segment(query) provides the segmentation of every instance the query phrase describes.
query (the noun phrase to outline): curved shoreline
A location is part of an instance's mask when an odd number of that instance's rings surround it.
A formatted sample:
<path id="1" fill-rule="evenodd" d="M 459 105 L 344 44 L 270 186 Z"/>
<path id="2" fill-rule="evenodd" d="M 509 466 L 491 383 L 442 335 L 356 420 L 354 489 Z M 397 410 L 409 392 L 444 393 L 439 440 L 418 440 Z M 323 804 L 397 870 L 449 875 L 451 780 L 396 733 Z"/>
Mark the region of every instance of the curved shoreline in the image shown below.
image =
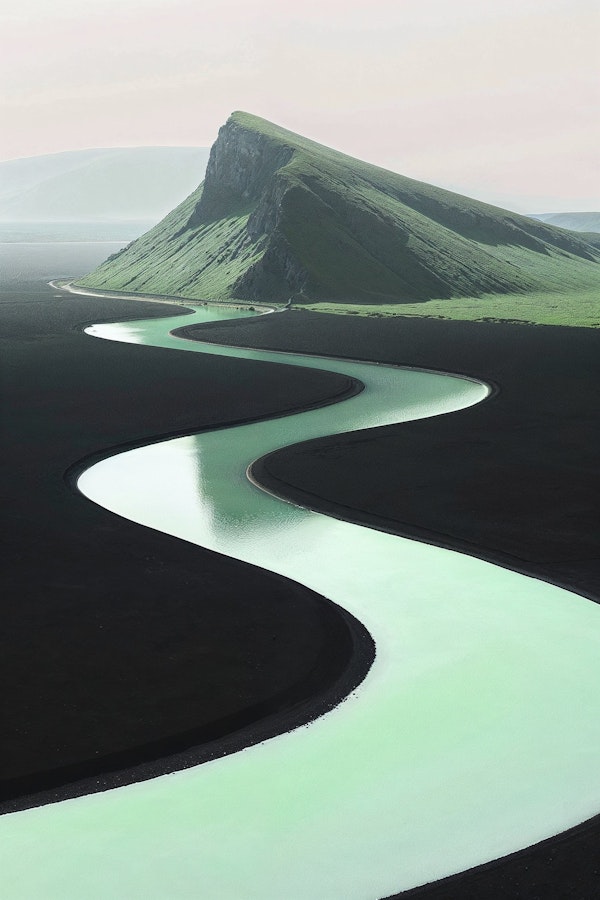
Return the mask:
<path id="1" fill-rule="evenodd" d="M 590 892 L 579 895 L 583 900 L 595 900 L 600 884 L 593 861 L 600 832 L 600 812 L 589 819 L 530 846 L 437 881 L 426 883 L 415 888 L 388 895 L 380 900 L 397 900 L 413 898 L 427 900 L 491 900 L 506 900 L 509 891 L 519 891 L 519 879 L 526 883 L 534 877 L 546 878 L 545 867 L 554 865 L 564 848 L 573 848 L 578 857 L 577 866 L 578 877 L 583 879 L 586 867 L 592 869 L 591 876 L 597 883 Z M 256 460 L 248 466 L 247 476 L 257 487 L 282 501 L 339 519 L 385 532 L 469 555 L 524 575 L 530 576 L 573 592 L 595 603 L 600 603 L 598 595 L 581 589 L 576 591 L 567 583 L 555 578 L 545 577 L 518 560 L 508 561 L 506 557 L 475 546 L 470 550 L 450 535 L 433 534 L 421 531 L 408 523 L 404 526 L 394 521 L 387 522 L 381 518 L 351 507 L 329 502 L 322 497 L 303 491 L 271 474 L 269 470 L 269 461 L 281 451 L 277 450 Z M 565 896 L 559 886 L 560 893 L 546 892 L 544 900 L 555 897 L 560 900 Z M 496 883 L 496 874 L 501 871 L 506 880 L 500 887 Z M 518 892 L 509 896 L 521 896 Z"/>
<path id="2" fill-rule="evenodd" d="M 361 622 L 342 607 L 319 595 L 322 628 L 327 642 L 333 650 L 327 659 L 328 670 L 311 673 L 304 681 L 296 683 L 285 692 L 231 716 L 121 752 L 43 773 L 40 777 L 28 776 L 5 782 L 3 792 L 6 798 L 0 801 L 0 816 L 60 802 L 138 783 L 191 768 L 240 751 L 307 725 L 343 702 L 365 678 L 375 659 L 375 644 L 371 635 Z M 275 574 L 275 578 L 289 586 L 290 581 Z M 302 584 L 294 587 L 306 590 Z"/>
<path id="3" fill-rule="evenodd" d="M 274 493 L 282 499 L 294 502 L 294 500 L 304 506 L 308 506 L 322 512 L 329 514 L 337 515 L 335 509 L 339 509 L 338 505 L 323 503 L 322 498 L 315 497 L 315 495 L 311 495 L 312 499 L 317 501 L 316 503 L 312 502 L 305 492 L 304 493 L 298 492 L 293 499 L 290 496 L 290 492 L 293 496 L 294 490 L 289 491 L 291 486 L 287 485 L 282 494 L 281 489 L 281 482 L 276 480 L 271 479 L 269 486 L 268 484 L 269 489 L 276 488 Z M 451 547 L 453 549 L 457 549 L 462 552 L 470 552 L 463 547 L 458 546 L 451 536 L 448 542 L 444 544 L 444 535 L 440 541 L 440 535 L 435 535 L 431 541 L 434 544 Z M 194 326 L 183 326 L 175 331 L 189 339 L 203 340 L 203 337 L 193 336 L 189 333 L 194 331 Z M 372 527 L 381 528 L 382 523 L 380 517 L 368 516 L 361 517 L 369 520 L 360 523 L 366 524 Z M 517 571 L 524 571 L 529 575 L 532 570 L 521 570 L 520 567 L 508 564 L 504 561 L 500 561 L 497 557 L 492 557 L 490 561 L 500 564 Z M 572 833 L 583 833 L 587 831 L 588 827 L 588 823 L 584 823 L 564 833 L 568 835 Z M 265 458 L 256 461 L 248 468 L 256 474 L 256 470 L 263 466 L 262 475 L 265 474 L 264 468 Z M 406 533 L 408 537 L 416 538 L 421 540 L 425 539 L 427 541 L 426 535 L 415 536 L 415 529 L 411 529 L 409 525 Z M 523 850 L 509 856 L 508 859 L 512 860 L 514 857 L 519 858 L 529 851 Z M 557 836 L 541 843 L 544 847 L 548 844 L 561 839 L 562 835 Z M 384 530 L 389 530 L 395 533 L 400 532 L 396 523 L 392 523 L 392 527 L 389 529 L 384 526 Z M 474 548 L 472 554 L 481 558 L 487 558 L 484 554 L 477 551 L 481 548 Z M 494 867 L 499 860 L 485 864 L 482 868 L 486 870 Z M 427 889 L 428 885 L 423 887 L 415 889 L 418 894 Z M 452 883 L 462 876 L 451 876 Z M 201 329 L 205 332 L 210 332 L 210 324 L 207 328 Z M 274 454 L 269 454 L 267 459 L 281 451 L 274 451 Z M 359 521 L 361 520 L 351 515 L 351 520 Z M 556 580 L 546 579 L 552 583 L 557 583 Z M 261 476 L 259 476 L 258 482 L 260 487 Z M 210 343 L 210 334 L 207 335 Z M 333 357 L 336 359 L 342 359 L 339 357 Z M 356 512 L 350 509 L 349 512 Z M 236 346 L 240 345 L 233 342 Z M 595 820 L 589 820 L 593 823 Z M 375 524 L 378 520 L 379 524 Z M 585 596 L 585 593 L 580 592 Z"/>
<path id="4" fill-rule="evenodd" d="M 381 362 L 371 359 L 365 359 L 358 357 L 350 357 L 338 355 L 289 350 L 282 351 L 277 348 L 264 348 L 273 353 L 283 352 L 293 355 L 342 363 L 359 363 L 366 366 L 383 367 L 400 370 L 442 375 L 486 387 L 488 392 L 485 398 L 479 402 L 486 402 L 500 392 L 499 385 L 489 380 L 477 377 L 460 371 L 450 370 L 428 366 L 413 366 L 400 363 Z M 207 332 L 210 334 L 211 326 L 219 327 L 219 322 L 209 322 L 204 324 L 181 326 L 170 330 L 170 334 L 181 339 L 214 346 L 219 346 L 254 351 L 258 349 L 250 345 L 207 340 L 203 335 Z M 273 311 L 282 313 L 290 311 L 283 309 Z M 201 332 L 200 336 L 195 333 L 199 328 Z"/>
<path id="5" fill-rule="evenodd" d="M 191 585 L 202 584 L 203 567 L 206 571 L 209 585 L 213 570 L 219 571 L 219 558 L 231 581 L 236 578 L 251 592 L 256 590 L 255 584 L 263 584 L 263 589 L 272 592 L 275 598 L 289 592 L 297 610 L 290 618 L 301 615 L 298 610 L 304 596 L 307 602 L 306 619 L 320 629 L 321 649 L 315 644 L 314 671 L 302 666 L 297 667 L 301 680 L 296 680 L 282 692 L 277 686 L 285 683 L 281 672 L 274 670 L 275 685 L 263 691 L 263 700 L 257 695 L 254 703 L 235 713 L 200 724 L 191 731 L 168 733 L 166 738 L 158 732 L 158 742 L 146 742 L 115 753 L 81 757 L 81 761 L 56 768 L 39 768 L 35 773 L 5 778 L 3 784 L 5 800 L 1 807 L 2 811 L 8 812 L 108 788 L 194 765 L 201 759 L 211 759 L 263 740 L 281 731 L 298 727 L 338 702 L 341 696 L 346 696 L 363 677 L 371 664 L 373 656 L 372 641 L 365 629 L 350 616 L 325 599 L 276 575 L 255 569 L 256 575 L 251 574 L 252 567 L 191 546 L 171 554 L 172 539 L 145 530 L 147 537 L 141 536 L 141 542 L 146 549 L 142 559 L 154 560 L 154 546 L 161 546 L 160 566 L 168 572 L 170 556 L 175 555 L 183 572 L 172 582 L 176 586 L 185 575 L 189 560 L 198 558 Z M 218 428 L 234 427 L 241 422 L 254 421 L 293 414 L 299 409 L 325 406 L 360 392 L 363 386 L 353 379 L 308 374 L 305 380 L 310 387 L 292 391 L 293 395 L 303 398 L 301 402 L 281 409 L 281 400 L 267 405 L 268 411 L 260 414 L 261 402 L 257 401 L 257 416 L 232 415 L 226 404 L 221 421 L 213 414 L 210 422 L 203 424 L 208 414 L 193 414 L 193 421 L 181 429 L 148 434 L 144 417 L 133 417 L 127 429 L 137 437 L 88 454 L 67 468 L 65 475 L 66 487 L 72 488 L 74 479 L 82 466 L 128 447 L 144 445 L 164 439 L 165 435 L 185 434 Z M 135 369 L 137 364 L 139 380 L 163 351 L 145 348 L 139 352 L 120 346 L 113 350 L 104 342 L 90 341 L 89 355 L 92 361 L 99 358 L 118 360 L 117 372 L 122 371 L 121 360 L 132 353 L 134 358 L 130 368 Z M 112 531 L 122 533 L 126 542 L 131 542 L 131 535 L 139 531 L 139 527 L 128 522 L 121 526 L 111 522 L 112 516 L 94 505 L 69 489 L 68 495 L 75 498 L 75 506 L 68 500 L 68 510 L 83 511 L 83 519 L 108 523 L 100 527 Z M 195 385 L 193 374 L 199 360 L 188 353 L 174 362 L 179 381 L 184 377 L 186 386 Z M 49 316 L 63 320 L 66 308 L 46 300 Z M 46 581 L 55 578 L 44 564 L 44 555 L 37 551 L 41 575 Z M 65 338 L 68 346 L 81 339 L 81 326 L 70 325 L 79 330 L 67 332 Z M 126 579 L 121 587 L 124 592 L 131 593 L 131 588 Z M 156 421 L 164 422 L 166 412 L 159 406 L 160 415 Z M 191 403 L 174 404 L 174 409 L 191 407 Z M 59 578 L 68 578 L 68 563 Z M 148 365 L 140 364 L 142 357 L 148 355 Z M 108 321 L 114 321 L 118 314 L 113 310 Z M 90 531 L 90 540 L 97 540 L 97 533 Z M 185 593 L 190 594 L 189 575 Z M 260 625 L 260 617 L 257 613 L 255 628 Z M 292 641 L 290 645 L 290 656 L 295 653 Z M 325 396 L 323 378 L 329 387 Z M 292 667 L 295 663 L 289 662 L 290 672 L 295 671 Z M 196 744 L 200 739 L 204 743 L 199 748 Z M 166 309 L 160 317 L 169 316 Z M 4 772 L 7 776 L 10 770 L 7 765 Z M 73 615 L 76 623 L 80 612 Z M 173 361 L 169 353 L 169 359 L 173 370 Z M 265 383 L 262 375 L 258 383 Z M 42 744 L 39 753 L 44 756 Z M 72 308 L 81 310 L 81 305 Z M 139 588 L 143 590 L 143 580 Z"/>
<path id="6" fill-rule="evenodd" d="M 575 826 L 528 847 L 457 874 L 388 896 L 388 900 L 396 900 L 401 897 L 430 900 L 504 900 L 508 897 L 539 896 L 535 891 L 543 890 L 544 900 L 564 900 L 568 895 L 584 900 L 594 900 L 600 892 L 600 877 L 595 862 L 600 831 L 600 814 Z M 531 563 L 474 545 L 470 547 L 450 534 L 431 533 L 411 525 L 383 519 L 358 508 L 329 501 L 318 495 L 310 493 L 271 475 L 268 470 L 269 459 L 285 451 L 276 451 L 258 460 L 249 469 L 257 484 L 287 502 L 299 503 L 320 512 L 393 533 L 456 550 L 570 590 L 596 603 L 600 602 L 600 583 L 588 589 L 583 583 L 541 571 Z M 258 343 L 266 348 L 289 350 L 287 342 L 272 338 Z M 448 329 L 449 335 L 459 332 L 461 323 L 452 323 Z M 464 332 L 477 334 L 477 326 L 469 323 Z M 305 345 L 297 352 L 307 352 Z M 205 336 L 210 340 L 210 328 Z M 218 340 L 224 337 L 222 328 Z M 237 342 L 232 334 L 232 345 Z"/>
<path id="7" fill-rule="evenodd" d="M 80 285 L 74 280 L 55 279 L 48 282 L 49 286 L 57 290 L 61 290 L 78 295 L 109 299 L 128 299 L 152 303 L 161 303 L 167 305 L 172 305 L 185 308 L 193 313 L 194 309 L 184 305 L 188 303 L 197 306 L 211 306 L 227 309 L 247 309 L 261 311 L 268 313 L 278 311 L 278 307 L 266 304 L 240 301 L 214 301 L 183 297 L 178 295 L 146 294 L 122 291 L 105 291 Z"/>
<path id="8" fill-rule="evenodd" d="M 348 378 L 349 385 L 331 394 L 328 398 L 318 401 L 306 403 L 270 414 L 242 417 L 211 425 L 207 425 L 200 428 L 189 427 L 179 430 L 171 430 L 122 442 L 89 454 L 70 465 L 64 473 L 64 480 L 75 493 L 82 496 L 76 485 L 77 480 L 83 472 L 95 464 L 124 452 L 163 442 L 175 438 L 191 436 L 204 433 L 223 430 L 257 422 L 276 420 L 314 409 L 324 408 L 358 395 L 364 390 L 364 386 L 358 379 Z"/>
<path id="9" fill-rule="evenodd" d="M 564 835 L 571 835 L 572 833 L 579 832 L 587 828 L 588 822 L 576 827 L 556 837 L 543 842 L 544 846 L 552 846 Z M 393 896 L 425 896 L 428 890 L 435 890 L 434 885 L 430 885 L 415 889 L 414 891 L 405 892 L 402 894 Z M 499 860 L 485 864 L 479 868 L 488 870 L 497 866 L 503 860 Z M 529 851 L 525 850 L 502 859 L 507 860 L 512 860 L 516 857 L 521 857 Z M 464 877 L 464 872 L 463 875 L 452 876 L 450 880 L 454 882 Z M 467 897 L 466 894 L 460 893 L 455 896 Z M 441 886 L 446 882 L 437 882 Z M 452 894 L 444 894 L 444 896 L 452 896 Z M 449 883 L 446 889 L 450 889 Z M 438 896 L 433 893 L 430 896 Z M 469 870 L 472 872 L 480 870 Z M 491 893 L 484 896 L 491 896 Z M 569 589 L 573 590 L 572 585 Z M 538 847 L 542 845 L 534 845 Z M 593 822 L 596 820 L 589 820 Z"/>
<path id="10" fill-rule="evenodd" d="M 296 497 L 296 503 L 304 496 L 307 507 L 338 517 L 335 509 L 347 511 L 351 521 L 390 533 L 395 533 L 405 537 L 413 537 L 420 541 L 445 547 L 480 558 L 524 574 L 529 575 L 575 592 L 595 602 L 600 604 L 600 578 L 594 591 L 578 587 L 573 581 L 547 577 L 532 563 L 516 554 L 497 551 L 476 542 L 454 537 L 450 530 L 430 530 L 390 516 L 370 512 L 354 504 L 333 501 L 318 492 L 297 485 L 268 471 L 268 462 L 291 451 L 289 447 L 267 454 L 267 458 L 255 461 L 256 471 L 260 470 L 271 483 L 271 488 L 278 494 L 278 484 L 284 485 L 280 497 L 284 500 L 287 492 Z M 488 384 L 490 392 L 484 403 L 477 404 L 477 411 L 488 407 L 490 401 L 500 399 L 501 403 L 507 404 L 506 391 L 501 393 L 497 378 L 489 372 L 473 374 L 472 368 L 466 366 L 462 371 L 458 365 L 453 370 L 461 377 Z M 214 342 L 234 347 L 247 346 L 232 337 L 230 341 L 224 340 L 229 330 L 226 324 L 220 323 L 214 326 L 189 326 L 189 334 L 185 335 L 190 339 L 212 343 L 211 331 L 220 331 L 219 337 Z M 259 340 L 256 345 L 261 349 L 306 354 L 307 350 L 295 338 L 280 340 Z M 475 337 L 478 323 L 420 321 L 423 326 L 449 325 L 449 335 L 459 331 L 462 324 L 473 330 Z M 447 368 L 441 367 L 437 368 L 409 365 L 402 368 L 451 374 Z M 373 448 L 383 436 L 381 429 L 371 429 Z M 374 365 L 399 365 L 389 361 L 386 353 L 383 359 L 373 362 Z M 342 361 L 350 358 L 342 354 L 330 354 L 329 359 Z M 313 313 L 316 328 L 320 319 L 327 318 L 327 314 Z M 543 326 L 545 333 L 562 331 L 559 327 Z M 509 326 L 508 332 L 526 330 L 527 326 Z M 308 448 L 311 441 L 296 443 L 297 448 Z M 314 447 L 321 447 L 328 438 L 312 442 Z M 338 436 L 340 445 L 344 443 L 344 437 L 351 438 L 350 433 L 344 436 Z M 407 320 L 410 329 L 420 320 Z M 357 355 L 360 362 L 372 362 L 372 356 L 368 361 Z M 188 331 L 188 325 L 175 331 Z M 324 352 L 316 351 L 314 356 L 323 356 Z M 529 330 L 539 332 L 533 325 Z M 309 313 L 303 313 L 301 319 L 307 317 Z M 598 337 L 592 332 L 591 339 Z M 514 398 L 507 403 L 514 403 Z"/>
<path id="11" fill-rule="evenodd" d="M 286 452 L 289 448 L 282 448 L 257 459 L 248 468 L 248 476 L 256 486 L 282 501 L 332 517 L 383 532 L 467 555 L 506 569 L 544 582 L 574 593 L 596 604 L 600 604 L 600 596 L 595 592 L 576 587 L 566 580 L 550 575 L 521 559 L 457 539 L 453 534 L 432 531 L 410 523 L 372 514 L 359 508 L 332 501 L 318 494 L 307 491 L 273 474 L 270 469 L 270 464 L 281 453 Z"/>

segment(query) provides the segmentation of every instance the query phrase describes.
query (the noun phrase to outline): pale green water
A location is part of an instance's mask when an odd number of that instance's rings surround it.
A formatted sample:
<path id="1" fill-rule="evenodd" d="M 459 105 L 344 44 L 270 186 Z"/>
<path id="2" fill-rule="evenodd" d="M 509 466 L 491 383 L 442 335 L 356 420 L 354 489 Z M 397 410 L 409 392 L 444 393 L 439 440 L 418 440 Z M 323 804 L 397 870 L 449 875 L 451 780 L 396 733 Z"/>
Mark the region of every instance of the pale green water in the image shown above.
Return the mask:
<path id="1" fill-rule="evenodd" d="M 106 459 L 83 474 L 79 487 L 95 501 L 135 520 L 289 576 L 340 603 L 364 623 L 377 642 L 377 659 L 365 682 L 343 704 L 313 724 L 215 762 L 141 784 L 0 818 L 0 883 L 9 898 L 124 898 L 200 898 L 208 900 L 368 900 L 450 874 L 535 842 L 595 814 L 600 808 L 600 701 L 596 687 L 600 669 L 600 610 L 592 603 L 567 592 L 471 558 L 328 518 L 278 501 L 249 484 L 243 475 L 248 462 L 279 445 L 322 434 L 447 412 L 483 400 L 487 389 L 476 382 L 435 374 L 183 343 L 162 333 L 187 321 L 180 319 L 94 328 L 96 335 L 228 355 L 287 361 L 354 374 L 368 386 L 361 395 L 334 406 L 289 417 L 161 443 Z"/>

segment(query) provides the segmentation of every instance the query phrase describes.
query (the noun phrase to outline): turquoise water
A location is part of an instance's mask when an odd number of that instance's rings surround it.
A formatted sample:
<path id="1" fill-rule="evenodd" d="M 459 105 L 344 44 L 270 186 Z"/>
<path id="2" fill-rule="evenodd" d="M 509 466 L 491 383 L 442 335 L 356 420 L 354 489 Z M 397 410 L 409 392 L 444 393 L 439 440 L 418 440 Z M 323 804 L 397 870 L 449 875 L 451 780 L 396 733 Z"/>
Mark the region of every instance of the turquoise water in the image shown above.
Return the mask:
<path id="1" fill-rule="evenodd" d="M 278 446 L 319 435 L 451 412 L 485 399 L 487 388 L 478 382 L 432 373 L 183 342 L 164 333 L 193 320 L 180 318 L 93 327 L 97 337 L 168 346 L 182 350 L 282 361 L 347 373 L 365 382 L 364 393 L 329 407 L 279 419 L 164 442 L 111 457 L 83 473 L 78 486 L 89 498 L 131 519 L 299 580 L 350 610 L 370 631 L 377 644 L 377 658 L 364 683 L 338 707 L 312 724 L 220 760 L 140 784 L 3 817 L 0 821 L 0 881 L 11 898 L 195 898 L 243 900 L 368 900 L 430 881 L 526 846 L 583 820 L 600 810 L 600 701 L 596 687 L 600 669 L 600 608 L 576 595 L 472 558 L 333 519 L 277 500 L 246 481 L 245 469 L 252 460 Z M 194 316 L 211 318 L 206 308 Z"/>

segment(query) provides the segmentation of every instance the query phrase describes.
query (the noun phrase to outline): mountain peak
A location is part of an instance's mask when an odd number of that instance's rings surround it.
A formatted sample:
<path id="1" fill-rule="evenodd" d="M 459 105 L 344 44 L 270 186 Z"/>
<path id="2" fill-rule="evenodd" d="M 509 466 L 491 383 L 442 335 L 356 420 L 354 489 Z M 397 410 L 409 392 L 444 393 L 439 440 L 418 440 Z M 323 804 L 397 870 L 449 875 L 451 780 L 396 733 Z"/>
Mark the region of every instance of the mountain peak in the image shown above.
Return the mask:
<path id="1" fill-rule="evenodd" d="M 180 295 L 200 299 L 286 300 L 292 293 L 300 300 L 386 304 L 496 293 L 526 292 L 569 284 L 573 266 L 597 267 L 598 253 L 587 241 L 574 234 L 356 160 L 246 112 L 235 111 L 223 125 L 212 148 L 203 185 L 156 227 L 83 281 L 90 286 Z"/>
<path id="2" fill-rule="evenodd" d="M 186 227 L 193 228 L 216 219 L 244 213 L 254 203 L 259 201 L 270 180 L 278 170 L 287 165 L 294 153 L 294 148 L 278 135 L 269 134 L 265 121 L 245 113 L 237 112 L 232 114 L 225 124 L 220 128 L 217 139 L 211 148 L 202 195 L 195 208 Z"/>

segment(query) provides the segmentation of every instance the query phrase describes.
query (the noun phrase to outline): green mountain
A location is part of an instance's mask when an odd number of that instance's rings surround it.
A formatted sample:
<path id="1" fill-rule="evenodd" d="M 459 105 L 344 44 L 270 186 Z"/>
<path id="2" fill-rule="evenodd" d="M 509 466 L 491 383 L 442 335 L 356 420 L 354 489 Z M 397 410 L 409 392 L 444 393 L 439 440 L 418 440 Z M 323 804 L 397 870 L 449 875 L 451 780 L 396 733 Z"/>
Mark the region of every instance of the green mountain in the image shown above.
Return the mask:
<path id="1" fill-rule="evenodd" d="M 600 284 L 600 253 L 581 236 L 370 165 L 320 145 L 247 113 L 235 112 L 221 129 L 211 151 L 204 183 L 158 225 L 111 258 L 81 282 L 91 287 L 180 295 L 203 300 L 285 301 L 292 295 L 294 304 L 358 304 L 373 307 L 458 298 L 566 290 L 575 285 Z"/>

